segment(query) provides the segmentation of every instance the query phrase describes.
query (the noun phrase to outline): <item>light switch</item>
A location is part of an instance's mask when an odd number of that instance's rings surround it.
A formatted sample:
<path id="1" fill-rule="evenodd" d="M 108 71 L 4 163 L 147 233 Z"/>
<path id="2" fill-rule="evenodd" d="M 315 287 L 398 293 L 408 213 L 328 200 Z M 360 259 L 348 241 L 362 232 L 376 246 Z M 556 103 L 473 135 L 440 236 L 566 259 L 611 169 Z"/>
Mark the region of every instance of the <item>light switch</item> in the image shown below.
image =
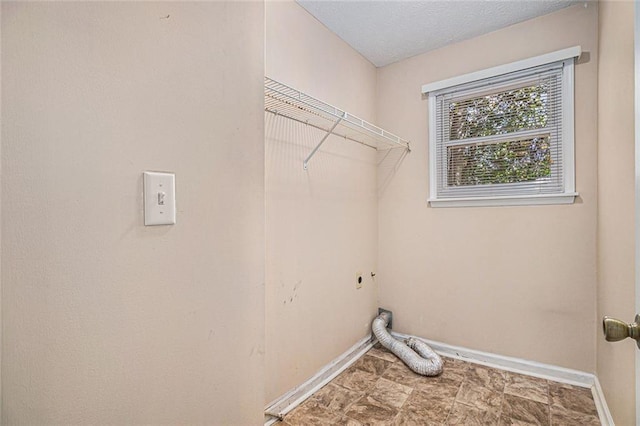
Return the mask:
<path id="1" fill-rule="evenodd" d="M 144 184 L 144 221 L 145 225 L 170 225 L 176 223 L 175 173 L 163 172 L 144 172 L 143 176 Z"/>

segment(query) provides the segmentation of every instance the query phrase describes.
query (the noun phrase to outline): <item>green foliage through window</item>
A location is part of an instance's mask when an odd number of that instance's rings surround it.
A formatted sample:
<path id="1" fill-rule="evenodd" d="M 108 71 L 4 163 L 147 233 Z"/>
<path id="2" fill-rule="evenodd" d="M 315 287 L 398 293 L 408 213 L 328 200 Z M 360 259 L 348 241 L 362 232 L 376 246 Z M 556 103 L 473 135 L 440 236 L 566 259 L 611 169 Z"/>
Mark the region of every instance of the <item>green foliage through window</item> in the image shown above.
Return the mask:
<path id="1" fill-rule="evenodd" d="M 531 181 L 549 177 L 551 173 L 550 133 L 508 141 L 500 140 L 447 147 L 448 169 L 448 186 L 456 186 L 513 183 Z M 543 129 L 547 126 L 552 106 L 549 102 L 549 82 L 545 81 L 536 84 L 449 103 L 449 122 L 448 135 L 450 141 L 501 135 L 527 130 Z"/>
<path id="2" fill-rule="evenodd" d="M 549 135 L 518 140 L 495 143 L 460 145 L 448 147 L 448 186 L 459 186 L 513 183 L 531 181 L 549 177 L 551 173 L 551 155 Z"/>

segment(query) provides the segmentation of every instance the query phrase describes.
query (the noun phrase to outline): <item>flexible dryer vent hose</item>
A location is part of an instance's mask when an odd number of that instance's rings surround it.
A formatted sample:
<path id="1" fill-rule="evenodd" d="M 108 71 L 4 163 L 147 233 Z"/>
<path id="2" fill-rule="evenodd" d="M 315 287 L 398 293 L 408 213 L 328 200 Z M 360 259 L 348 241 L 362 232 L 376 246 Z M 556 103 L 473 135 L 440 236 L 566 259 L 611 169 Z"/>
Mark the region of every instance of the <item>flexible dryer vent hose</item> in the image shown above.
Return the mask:
<path id="1" fill-rule="evenodd" d="M 389 313 L 383 312 L 375 318 L 372 324 L 372 331 L 379 342 L 386 348 L 396 355 L 413 371 L 418 374 L 426 376 L 435 376 L 441 374 L 443 367 L 443 362 L 440 356 L 433 351 L 427 344 L 417 339 L 410 337 L 403 342 L 390 335 L 386 328 L 390 319 Z"/>

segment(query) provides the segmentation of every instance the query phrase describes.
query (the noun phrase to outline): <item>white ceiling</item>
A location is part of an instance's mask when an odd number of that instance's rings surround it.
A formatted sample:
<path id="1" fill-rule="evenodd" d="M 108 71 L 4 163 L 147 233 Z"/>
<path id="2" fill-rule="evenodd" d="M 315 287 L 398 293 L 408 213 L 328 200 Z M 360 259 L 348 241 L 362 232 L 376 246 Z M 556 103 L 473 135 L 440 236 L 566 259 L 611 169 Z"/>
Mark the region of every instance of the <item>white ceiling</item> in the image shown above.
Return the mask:
<path id="1" fill-rule="evenodd" d="M 395 0 L 377 1 L 337 0 L 295 0 L 304 8 L 323 24 L 375 65 L 379 67 L 453 43 L 467 39 L 564 8 L 585 1 L 569 0 L 435 0 L 399 1 Z"/>

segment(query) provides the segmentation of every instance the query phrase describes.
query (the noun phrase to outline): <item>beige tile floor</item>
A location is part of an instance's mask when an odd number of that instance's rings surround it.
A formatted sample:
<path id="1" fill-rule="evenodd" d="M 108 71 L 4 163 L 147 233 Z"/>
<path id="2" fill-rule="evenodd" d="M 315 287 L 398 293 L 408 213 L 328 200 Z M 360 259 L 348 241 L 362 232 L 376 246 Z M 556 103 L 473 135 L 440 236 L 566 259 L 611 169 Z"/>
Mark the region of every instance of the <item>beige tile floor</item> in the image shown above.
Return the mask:
<path id="1" fill-rule="evenodd" d="M 373 348 L 353 365 L 287 415 L 280 424 L 284 426 L 309 425 L 496 425 L 540 425 L 587 426 L 600 424 L 590 389 L 582 388 L 487 367 L 444 357 L 445 364 L 443 373 L 437 377 L 425 377 L 415 374 L 390 352 L 378 346 Z"/>

